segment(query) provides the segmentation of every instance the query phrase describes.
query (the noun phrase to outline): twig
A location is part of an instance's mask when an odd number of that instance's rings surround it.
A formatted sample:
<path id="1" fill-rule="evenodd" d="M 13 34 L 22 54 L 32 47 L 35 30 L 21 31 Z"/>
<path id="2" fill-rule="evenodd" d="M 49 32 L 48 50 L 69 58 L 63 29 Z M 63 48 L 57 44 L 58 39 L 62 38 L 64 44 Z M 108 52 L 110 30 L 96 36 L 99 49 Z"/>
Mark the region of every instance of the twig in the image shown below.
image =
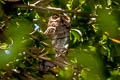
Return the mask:
<path id="1" fill-rule="evenodd" d="M 3 0 L 5 1 L 12 2 L 17 2 L 21 0 Z"/>
<path id="2" fill-rule="evenodd" d="M 40 55 L 38 56 L 31 53 L 27 51 L 27 55 L 28 54 L 34 58 L 37 58 L 45 60 L 49 62 L 62 68 L 64 68 L 65 64 L 57 60 L 52 60 L 49 58 L 44 56 L 47 54 L 47 53 L 44 55 Z"/>
<path id="3" fill-rule="evenodd" d="M 4 27 L 12 17 L 13 16 L 8 16 L 6 20 L 1 22 L 0 23 L 1 24 L 3 25 L 0 27 L 1 31 Z"/>
<path id="4" fill-rule="evenodd" d="M 44 56 L 48 54 L 48 51 L 45 53 L 38 56 L 40 57 Z"/>
<path id="5" fill-rule="evenodd" d="M 23 74 L 27 77 L 27 80 L 38 80 L 36 79 L 34 77 L 33 78 L 29 72 L 27 72 Z"/>
<path id="6" fill-rule="evenodd" d="M 35 5 L 41 2 L 42 1 L 44 0 L 39 0 L 35 2 L 34 5 Z"/>
<path id="7" fill-rule="evenodd" d="M 35 5 L 39 3 L 51 2 L 50 1 L 52 0 L 40 0 L 36 1 L 33 5 Z"/>
<path id="8" fill-rule="evenodd" d="M 41 41 L 39 42 L 47 47 L 51 47 L 49 44 L 43 41 Z"/>
<path id="9" fill-rule="evenodd" d="M 54 12 L 57 13 L 55 12 L 60 13 L 73 13 L 81 16 L 90 17 L 97 17 L 95 16 L 90 16 L 90 15 L 85 13 L 79 12 L 76 10 L 67 10 L 59 8 L 49 7 L 36 6 L 32 5 L 34 6 L 31 5 L 19 4 L 11 6 L 14 8 L 27 8 L 31 9 L 42 10 Z"/>
<path id="10" fill-rule="evenodd" d="M 53 11 L 58 12 L 71 13 L 79 13 L 77 11 L 71 10 L 64 10 L 60 8 L 47 7 L 47 8 L 40 6 L 34 6 L 22 4 L 16 4 L 18 5 L 13 5 L 14 8 L 28 8 L 33 9 L 42 10 Z"/>

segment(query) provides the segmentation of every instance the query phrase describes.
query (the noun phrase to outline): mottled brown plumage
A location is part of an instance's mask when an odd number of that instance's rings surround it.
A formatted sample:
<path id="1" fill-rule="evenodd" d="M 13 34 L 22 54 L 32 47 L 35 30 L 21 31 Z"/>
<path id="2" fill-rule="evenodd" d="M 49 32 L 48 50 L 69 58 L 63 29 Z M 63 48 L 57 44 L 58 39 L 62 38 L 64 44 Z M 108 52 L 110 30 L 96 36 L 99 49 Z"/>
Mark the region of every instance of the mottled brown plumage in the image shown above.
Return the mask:
<path id="1" fill-rule="evenodd" d="M 49 36 L 52 41 L 52 45 L 55 51 L 56 51 L 56 55 L 55 56 L 56 58 L 61 56 L 64 57 L 66 56 L 68 48 L 69 42 L 69 36 L 70 28 L 71 24 L 70 17 L 64 14 L 56 14 L 52 15 L 49 19 L 48 24 L 48 26 L 45 32 L 44 33 Z"/>

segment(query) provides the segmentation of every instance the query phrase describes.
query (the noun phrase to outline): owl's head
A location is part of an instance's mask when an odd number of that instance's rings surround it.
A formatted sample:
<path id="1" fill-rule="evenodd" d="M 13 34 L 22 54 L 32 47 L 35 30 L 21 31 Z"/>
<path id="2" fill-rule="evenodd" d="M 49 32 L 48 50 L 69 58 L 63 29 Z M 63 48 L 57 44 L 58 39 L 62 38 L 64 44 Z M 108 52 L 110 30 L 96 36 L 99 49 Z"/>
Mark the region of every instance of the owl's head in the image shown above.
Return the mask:
<path id="1" fill-rule="evenodd" d="M 65 14 L 61 13 L 63 14 L 53 14 L 49 19 L 50 22 L 58 22 L 63 23 L 61 22 L 66 23 L 70 24 L 71 22 L 70 17 Z"/>

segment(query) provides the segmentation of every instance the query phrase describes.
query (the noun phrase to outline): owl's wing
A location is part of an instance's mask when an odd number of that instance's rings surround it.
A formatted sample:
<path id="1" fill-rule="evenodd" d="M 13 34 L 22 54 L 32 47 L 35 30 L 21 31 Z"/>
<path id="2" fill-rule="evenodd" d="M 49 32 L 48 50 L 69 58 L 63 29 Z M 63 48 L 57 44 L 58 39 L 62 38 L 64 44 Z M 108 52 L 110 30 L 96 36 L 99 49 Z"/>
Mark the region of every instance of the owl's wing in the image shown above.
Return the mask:
<path id="1" fill-rule="evenodd" d="M 44 33 L 44 34 L 49 35 L 47 34 L 52 34 L 56 31 L 56 27 L 55 27 L 49 26 L 51 27 L 48 27 Z"/>

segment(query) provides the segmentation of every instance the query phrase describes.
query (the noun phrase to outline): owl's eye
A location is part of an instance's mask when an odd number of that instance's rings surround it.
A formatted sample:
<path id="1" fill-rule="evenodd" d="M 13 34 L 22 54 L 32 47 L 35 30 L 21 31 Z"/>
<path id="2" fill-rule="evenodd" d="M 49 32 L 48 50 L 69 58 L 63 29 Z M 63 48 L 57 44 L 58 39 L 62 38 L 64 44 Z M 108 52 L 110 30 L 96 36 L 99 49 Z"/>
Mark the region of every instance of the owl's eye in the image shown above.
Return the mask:
<path id="1" fill-rule="evenodd" d="M 55 15 L 51 18 L 56 19 L 59 17 L 56 15 Z"/>

